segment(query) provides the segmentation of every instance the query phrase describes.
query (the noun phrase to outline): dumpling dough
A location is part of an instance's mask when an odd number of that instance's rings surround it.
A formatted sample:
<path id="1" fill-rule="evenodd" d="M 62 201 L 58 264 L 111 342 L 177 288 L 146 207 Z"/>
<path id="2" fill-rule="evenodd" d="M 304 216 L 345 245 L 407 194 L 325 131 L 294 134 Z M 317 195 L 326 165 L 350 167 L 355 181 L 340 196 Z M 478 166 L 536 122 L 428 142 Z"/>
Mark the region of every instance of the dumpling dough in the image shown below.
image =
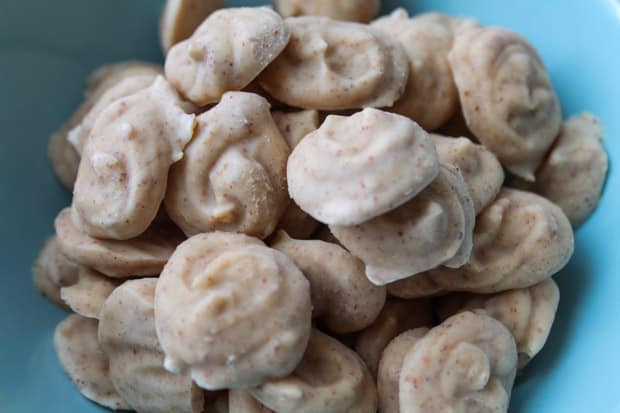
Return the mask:
<path id="1" fill-rule="evenodd" d="M 386 292 L 385 287 L 378 287 L 369 282 L 364 272 L 364 263 L 338 245 L 316 240 L 297 240 L 290 238 L 284 231 L 279 231 L 272 242 L 272 247 L 282 252 L 291 258 L 308 279 L 310 284 L 313 308 L 313 316 L 320 318 L 326 327 L 334 333 L 349 333 L 361 330 L 373 323 L 381 311 L 385 303 Z"/>
<path id="2" fill-rule="evenodd" d="M 517 346 L 519 361 L 519 369 L 523 368 L 543 347 L 547 339 L 554 321 L 560 298 L 560 292 L 552 278 L 528 288 L 511 290 L 493 295 L 482 295 L 458 293 L 442 297 L 437 301 L 437 311 L 440 318 L 444 319 L 456 313 L 468 310 L 480 310 L 501 322 L 513 334 Z"/>
<path id="3" fill-rule="evenodd" d="M 170 373 L 163 368 L 164 355 L 156 334 L 153 304 L 157 279 L 139 279 L 125 282 L 110 295 L 101 309 L 98 335 L 102 348 L 109 358 L 110 372 L 110 379 L 120 395 L 133 409 L 140 413 L 201 413 L 204 405 L 204 392 L 193 383 L 189 375 Z"/>
<path id="4" fill-rule="evenodd" d="M 164 55 L 175 44 L 190 37 L 199 25 L 214 11 L 224 6 L 223 0 L 167 0 L 160 20 L 160 26 L 159 30 L 160 42 Z"/>
<path id="5" fill-rule="evenodd" d="M 360 258 L 366 265 L 366 275 L 374 284 L 383 285 L 432 269 L 443 263 L 456 264 L 466 262 L 471 251 L 471 234 L 473 230 L 475 215 L 472 202 L 464 182 L 459 173 L 442 166 L 439 175 L 430 185 L 414 198 L 398 208 L 362 224 L 353 226 L 330 225 L 330 229 L 336 238 L 354 255 Z M 451 260 L 458 256 L 455 262 Z"/>
<path id="6" fill-rule="evenodd" d="M 286 187 L 286 164 L 289 153 L 289 148 L 272 118 L 267 101 L 258 95 L 244 92 L 230 92 L 225 94 L 219 104 L 198 117 L 198 124 L 195 136 L 186 149 L 184 158 L 170 170 L 168 190 L 165 201 L 166 210 L 175 223 L 188 235 L 211 231 L 241 232 L 263 239 L 272 233 L 288 203 Z"/>
<path id="7" fill-rule="evenodd" d="M 428 134 L 414 122 L 403 116 L 369 108 L 350 116 L 329 115 L 318 130 L 306 136 L 294 149 L 288 161 L 287 170 L 289 192 L 294 201 L 306 212 L 322 223 L 333 225 L 353 225 L 360 224 L 398 207 L 413 198 L 436 178 L 439 171 L 439 164 L 435 148 Z"/>
<path id="8" fill-rule="evenodd" d="M 399 401 L 401 413 L 451 412 L 507 412 L 517 367 L 517 353 L 512 335 L 502 324 L 490 317 L 469 312 L 464 312 L 450 318 L 431 330 L 412 347 L 405 357 L 399 379 Z"/>
<path id="9" fill-rule="evenodd" d="M 161 274 L 156 288 L 155 307 L 157 334 L 166 356 L 164 365 L 167 370 L 174 372 L 189 371 L 193 380 L 201 387 L 211 390 L 230 388 L 245 388 L 258 385 L 270 379 L 288 376 L 298 364 L 306 347 L 310 333 L 312 308 L 309 283 L 293 262 L 281 252 L 267 247 L 258 239 L 239 234 L 214 232 L 193 236 L 178 247 Z"/>
<path id="10" fill-rule="evenodd" d="M 467 125 L 480 141 L 494 153 L 508 170 L 526 180 L 535 181 L 534 173 L 560 131 L 561 119 L 560 104 L 541 60 L 534 48 L 520 35 L 505 29 L 494 27 L 483 27 L 462 31 L 457 35 L 449 57 Z"/>
<path id="11" fill-rule="evenodd" d="M 377 413 L 377 397 L 375 385 L 367 368 L 354 352 L 336 340 L 316 330 L 313 330 L 306 352 L 301 362 L 289 377 L 269 381 L 249 391 L 266 406 L 279 413 Z"/>
<path id="12" fill-rule="evenodd" d="M 336 1 L 332 0 L 274 0 L 274 4 L 276 9 L 282 16 L 287 17 L 308 15 L 313 16 L 325 16 L 336 20 L 353 21 L 363 23 L 367 23 L 378 13 L 380 5 L 380 0 L 340 0 Z"/>
<path id="13" fill-rule="evenodd" d="M 339 110 L 369 107 L 389 107 L 402 95 L 407 81 L 409 68 L 407 58 L 400 44 L 384 33 L 362 24 L 338 21 L 323 17 L 310 16 L 285 19 L 291 34 L 291 40 L 283 52 L 259 77 L 260 84 L 270 95 L 292 107 L 321 110 Z"/>
<path id="14" fill-rule="evenodd" d="M 192 137 L 195 124 L 195 116 L 184 112 L 180 98 L 163 77 L 158 77 L 150 87 L 132 95 L 116 100 L 102 111 L 94 125 L 85 147 L 75 186 L 72 207 L 72 219 L 75 225 L 92 237 L 108 239 L 125 240 L 136 237 L 144 232 L 155 218 L 165 193 L 169 167 L 183 157 L 183 149 Z"/>
<path id="15" fill-rule="evenodd" d="M 54 345 L 56 353 L 62 367 L 83 396 L 103 406 L 113 410 L 129 410 L 129 406 L 116 391 L 110 380 L 109 373 L 109 363 L 107 357 L 100 347 L 97 334 L 98 324 L 97 320 L 74 314 L 69 316 L 57 326 L 54 335 Z"/>
<path id="16" fill-rule="evenodd" d="M 219 101 L 225 92 L 242 90 L 252 82 L 284 49 L 290 38 L 289 30 L 280 16 L 267 6 L 253 8 L 227 8 L 213 12 L 196 30 L 192 36 L 171 48 L 166 58 L 165 71 L 167 79 L 183 96 L 197 105 L 202 106 Z"/>
<path id="17" fill-rule="evenodd" d="M 401 8 L 396 10 L 388 16 L 378 19 L 372 23 L 372 27 L 383 31 L 396 39 L 401 43 L 408 58 L 409 68 L 409 76 L 407 86 L 403 95 L 389 110 L 409 117 L 418 123 L 426 130 L 435 130 L 448 121 L 454 114 L 458 108 L 458 95 L 448 60 L 448 56 L 454 40 L 453 19 L 449 16 L 438 13 L 426 13 L 410 18 L 405 10 Z"/>

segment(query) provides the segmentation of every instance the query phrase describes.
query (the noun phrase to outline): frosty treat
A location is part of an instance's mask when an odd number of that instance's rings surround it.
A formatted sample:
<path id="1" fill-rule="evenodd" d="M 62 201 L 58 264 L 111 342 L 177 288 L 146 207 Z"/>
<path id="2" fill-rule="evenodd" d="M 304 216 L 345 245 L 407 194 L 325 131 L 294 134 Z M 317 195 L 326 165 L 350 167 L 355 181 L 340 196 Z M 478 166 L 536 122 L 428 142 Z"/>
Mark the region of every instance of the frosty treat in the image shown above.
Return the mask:
<path id="1" fill-rule="evenodd" d="M 322 110 L 337 110 L 370 107 L 389 107 L 403 94 L 409 71 L 407 58 L 399 43 L 385 34 L 362 24 L 338 21 L 323 17 L 309 16 L 285 19 L 291 34 L 291 40 L 283 52 L 259 77 L 260 84 L 270 95 L 292 107 Z"/>
<path id="2" fill-rule="evenodd" d="M 493 318 L 468 312 L 464 312 L 448 319 L 439 326 L 432 329 L 412 347 L 404 358 L 399 381 L 399 396 L 400 412 L 405 413 L 439 412 L 452 411 L 461 412 L 472 411 L 507 412 L 517 366 L 517 353 L 512 335 L 504 326 Z"/>
<path id="3" fill-rule="evenodd" d="M 290 259 L 280 252 L 267 247 L 258 239 L 239 234 L 214 232 L 194 236 L 179 246 L 164 269 L 157 284 L 155 300 L 155 314 L 158 336 L 165 354 L 164 368 L 172 372 L 187 371 L 198 385 L 206 389 L 245 388 L 258 385 L 270 379 L 288 376 L 298 364 L 306 347 L 310 332 L 311 318 L 310 286 L 303 274 Z"/>
<path id="4" fill-rule="evenodd" d="M 374 284 L 384 285 L 436 267 L 460 254 L 460 262 L 470 253 L 461 249 L 464 243 L 471 249 L 466 231 L 472 229 L 474 217 L 473 205 L 462 177 L 449 168 L 442 167 L 439 175 L 429 186 L 411 200 L 398 208 L 362 224 L 353 226 L 330 225 L 330 230 L 343 245 L 366 264 L 366 274 Z"/>
<path id="5" fill-rule="evenodd" d="M 600 122 L 597 118 L 590 114 L 585 113 L 573 117 L 564 122 L 560 135 L 551 150 L 547 158 L 536 173 L 536 182 L 528 186 L 534 191 L 558 205 L 565 213 L 574 227 L 579 227 L 595 210 L 602 192 L 608 169 L 608 157 L 601 141 L 602 132 Z"/>
<path id="6" fill-rule="evenodd" d="M 75 225 L 92 237 L 125 240 L 136 237 L 146 230 L 155 217 L 165 194 L 169 167 L 183 157 L 183 149 L 192 137 L 195 125 L 195 116 L 183 112 L 181 100 L 163 77 L 159 77 L 150 87 L 132 95 L 115 101 L 102 111 L 94 125 L 84 150 L 75 186 L 72 208 L 72 219 Z"/>
<path id="7" fill-rule="evenodd" d="M 53 236 L 46 241 L 37 258 L 32 268 L 33 280 L 35 285 L 42 295 L 54 303 L 64 308 L 68 308 L 62 299 L 60 293 L 62 287 L 74 284 L 77 280 L 79 268 L 79 265 L 69 260 L 60 250 L 57 237 Z"/>
<path id="8" fill-rule="evenodd" d="M 118 280 L 111 279 L 96 271 L 81 266 L 79 270 L 76 282 L 70 285 L 62 287 L 60 291 L 61 298 L 70 308 L 74 312 L 84 317 L 98 319 L 101 308 L 108 297 L 120 283 Z"/>
<path id="9" fill-rule="evenodd" d="M 188 235 L 211 231 L 241 232 L 263 239 L 273 232 L 288 202 L 286 190 L 286 161 L 289 154 L 289 148 L 272 118 L 267 101 L 258 95 L 244 92 L 229 92 L 223 96 L 222 101 L 216 106 L 198 117 L 198 124 L 194 138 L 186 149 L 184 158 L 171 169 L 165 203 L 167 212 L 179 227 Z"/>
<path id="10" fill-rule="evenodd" d="M 437 151 L 440 163 L 457 167 L 461 173 L 474 203 L 476 213 L 480 213 L 498 194 L 504 182 L 504 172 L 500 163 L 492 153 L 482 145 L 475 144 L 467 138 L 454 138 L 431 134 L 434 143 Z"/>
<path id="11" fill-rule="evenodd" d="M 482 295 L 457 293 L 440 298 L 437 305 L 438 315 L 443 319 L 462 311 L 471 310 L 482 310 L 486 314 L 500 321 L 513 334 L 517 347 L 519 359 L 519 368 L 521 369 L 543 348 L 552 326 L 558 306 L 560 296 L 558 287 L 552 278 L 528 288 L 516 289 L 492 295 Z"/>
<path id="12" fill-rule="evenodd" d="M 402 205 L 423 190 L 438 175 L 439 165 L 434 146 L 428 134 L 412 121 L 402 116 L 374 109 L 366 109 L 351 116 L 330 115 L 318 130 L 306 136 L 294 149 L 288 161 L 287 171 L 290 195 L 301 208 L 320 222 L 338 225 L 351 225 L 360 224 Z"/>
<path id="13" fill-rule="evenodd" d="M 75 226 L 72 221 L 70 208 L 65 208 L 60 212 L 55 221 L 55 226 L 59 247 L 63 254 L 75 262 L 96 270 L 110 277 L 117 278 L 126 278 L 138 276 L 158 275 L 175 249 L 185 238 L 179 230 L 165 218 L 157 218 L 147 230 L 136 238 L 124 241 L 112 240 L 104 240 L 90 237 Z"/>
<path id="14" fill-rule="evenodd" d="M 160 19 L 159 33 L 161 46 L 165 54 L 175 44 L 190 37 L 198 26 L 214 11 L 223 7 L 223 0 L 167 0 Z"/>
<path id="15" fill-rule="evenodd" d="M 115 290 L 105 302 L 101 311 L 98 335 L 102 348 L 109 360 L 111 381 L 118 392 L 131 408 L 140 413 L 199 413 L 203 411 L 204 402 L 204 391 L 198 388 L 187 374 L 177 374 L 166 371 L 163 366 L 164 356 L 156 334 L 153 304 L 157 279 L 139 279 L 126 282 Z"/>
<path id="16" fill-rule="evenodd" d="M 398 9 L 391 14 L 376 20 L 372 23 L 372 27 L 385 32 L 399 41 L 407 55 L 409 67 L 409 78 L 404 94 L 390 109 L 414 120 L 427 130 L 434 130 L 441 126 L 451 118 L 458 108 L 458 95 L 448 61 L 448 56 L 454 40 L 453 27 L 453 18 L 439 13 L 426 13 L 410 18 L 404 9 Z"/>
<path id="17" fill-rule="evenodd" d="M 335 333 L 348 333 L 362 330 L 374 322 L 384 305 L 386 294 L 385 287 L 378 287 L 369 282 L 364 272 L 364 264 L 340 246 L 317 240 L 297 240 L 290 238 L 284 231 L 279 231 L 272 243 L 272 247 L 282 252 L 291 258 L 309 280 L 311 289 L 313 309 L 313 316 L 319 318 L 329 330 Z"/>
<path id="18" fill-rule="evenodd" d="M 313 330 L 306 352 L 301 362 L 289 377 L 269 381 L 249 391 L 262 403 L 278 413 L 375 413 L 377 409 L 377 394 L 372 378 L 366 367 L 354 352 L 336 340 L 316 330 Z"/>
<path id="19" fill-rule="evenodd" d="M 171 48 L 167 56 L 165 66 L 166 77 L 183 96 L 199 106 L 217 102 L 225 92 L 243 90 L 270 63 L 280 54 L 289 41 L 289 30 L 280 16 L 271 9 L 266 7 L 254 8 L 230 8 L 219 10 L 210 15 L 196 30 L 192 36 Z"/>
<path id="20" fill-rule="evenodd" d="M 559 102 L 540 57 L 529 43 L 516 33 L 498 27 L 482 27 L 463 31 L 457 35 L 449 57 L 467 125 L 481 142 L 497 155 L 502 164 L 513 173 L 529 181 L 535 180 L 534 173 L 559 132 L 561 121 L 561 111 Z"/>
<path id="21" fill-rule="evenodd" d="M 128 410 L 129 406 L 116 391 L 110 380 L 108 359 L 100 347 L 97 336 L 98 321 L 74 314 L 69 316 L 57 326 L 54 335 L 54 345 L 57 356 L 62 367 L 83 396 L 103 406 L 113 410 Z"/>
<path id="22" fill-rule="evenodd" d="M 98 98 L 96 102 L 84 116 L 80 123 L 70 130 L 67 135 L 67 139 L 73 146 L 77 152 L 81 155 L 88 139 L 97 120 L 101 113 L 111 104 L 117 100 L 134 94 L 151 86 L 160 73 L 154 70 L 153 72 L 136 75 L 126 76 L 110 87 L 103 93 Z"/>
<path id="23" fill-rule="evenodd" d="M 399 387 L 400 375 L 403 363 L 406 356 L 416 343 L 428 333 L 429 329 L 425 327 L 406 331 L 393 339 L 387 346 L 383 352 L 378 366 L 377 379 L 377 389 L 379 405 L 379 411 L 382 413 L 400 413 L 399 392 Z"/>
<path id="24" fill-rule="evenodd" d="M 460 269 L 448 269 L 443 266 L 387 286 L 391 294 L 404 298 L 434 295 L 442 292 L 463 291 L 488 294 L 512 289 L 529 287 L 547 279 L 562 269 L 567 263 L 574 251 L 574 238 L 570 223 L 561 209 L 544 198 L 532 193 L 506 188 L 501 191 L 496 200 L 477 217 L 471 260 Z"/>

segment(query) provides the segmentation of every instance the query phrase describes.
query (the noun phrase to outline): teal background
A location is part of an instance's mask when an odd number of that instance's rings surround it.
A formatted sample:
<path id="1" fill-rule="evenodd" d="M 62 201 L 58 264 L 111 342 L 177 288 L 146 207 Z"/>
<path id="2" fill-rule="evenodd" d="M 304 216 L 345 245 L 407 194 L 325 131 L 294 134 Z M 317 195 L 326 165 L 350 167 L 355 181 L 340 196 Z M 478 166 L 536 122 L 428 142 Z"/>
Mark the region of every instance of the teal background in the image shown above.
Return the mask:
<path id="1" fill-rule="evenodd" d="M 47 165 L 46 148 L 48 135 L 65 120 L 80 101 L 86 74 L 101 64 L 131 58 L 159 61 L 161 57 L 157 41 L 157 21 L 162 2 L 153 0 L 0 0 L 0 234 L 0 412 L 46 412 L 83 413 L 104 411 L 79 395 L 60 368 L 53 353 L 52 338 L 54 325 L 66 315 L 39 296 L 32 285 L 30 267 L 43 241 L 53 230 L 52 222 L 58 211 L 69 202 L 69 196 L 56 181 Z M 578 231 L 576 253 L 569 265 L 557 278 L 562 294 L 558 317 L 547 346 L 518 381 L 510 411 L 527 413 L 542 412 L 620 412 L 620 333 L 618 319 L 620 312 L 620 247 L 620 175 L 614 167 L 620 156 L 620 3 L 615 0 L 524 0 L 516 1 L 484 0 L 421 0 L 417 1 L 384 1 L 386 11 L 398 5 L 408 6 L 412 11 L 439 10 L 459 15 L 475 16 L 485 23 L 505 26 L 523 33 L 540 51 L 560 96 L 565 116 L 588 109 L 601 117 L 605 128 L 606 144 L 613 164 L 601 206 L 589 222 Z M 258 1 L 235 1 L 228 5 L 263 3 Z"/>

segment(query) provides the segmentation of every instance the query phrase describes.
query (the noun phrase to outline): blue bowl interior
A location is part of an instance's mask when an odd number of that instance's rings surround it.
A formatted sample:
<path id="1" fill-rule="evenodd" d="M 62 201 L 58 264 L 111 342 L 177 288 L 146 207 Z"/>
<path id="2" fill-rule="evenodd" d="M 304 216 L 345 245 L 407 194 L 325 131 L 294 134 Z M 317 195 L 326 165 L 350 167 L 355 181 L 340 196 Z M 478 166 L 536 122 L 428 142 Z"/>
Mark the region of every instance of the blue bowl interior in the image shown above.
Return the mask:
<path id="1" fill-rule="evenodd" d="M 0 0 L 0 124 L 3 128 L 0 146 L 0 216 L 2 264 L 0 270 L 0 365 L 0 410 L 7 412 L 94 412 L 103 410 L 80 396 L 58 365 L 52 346 L 53 328 L 66 314 L 39 296 L 32 285 L 30 268 L 42 243 L 53 231 L 53 220 L 58 211 L 69 203 L 69 195 L 56 181 L 47 163 L 46 148 L 49 134 L 65 120 L 80 101 L 86 75 L 100 64 L 127 59 L 161 60 L 157 39 L 157 23 L 162 2 L 151 0 Z M 577 233 L 576 254 L 568 266 L 557 278 L 562 294 L 559 312 L 548 344 L 519 380 L 514 392 L 511 412 L 619 412 L 620 333 L 617 329 L 616 315 L 620 313 L 620 278 L 616 273 L 620 265 L 619 174 L 615 171 L 613 161 L 620 158 L 620 121 L 618 99 L 620 95 L 620 52 L 620 3 L 616 0 L 549 1 L 439 0 L 398 1 L 384 1 L 384 12 L 401 5 L 415 12 L 438 10 L 457 15 L 477 17 L 483 23 L 505 26 L 524 34 L 540 51 L 560 96 L 565 117 L 588 109 L 603 119 L 612 168 L 601 205 L 593 217 Z M 259 5 L 263 1 L 232 1 L 227 5 Z"/>

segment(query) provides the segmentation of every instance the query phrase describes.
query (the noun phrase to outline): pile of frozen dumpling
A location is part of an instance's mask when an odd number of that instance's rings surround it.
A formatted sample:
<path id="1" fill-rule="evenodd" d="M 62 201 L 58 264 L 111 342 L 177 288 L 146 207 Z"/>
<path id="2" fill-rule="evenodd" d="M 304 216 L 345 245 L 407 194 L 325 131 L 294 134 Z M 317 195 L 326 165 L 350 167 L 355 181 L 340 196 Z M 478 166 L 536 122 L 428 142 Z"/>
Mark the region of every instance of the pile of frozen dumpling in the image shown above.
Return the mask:
<path id="1" fill-rule="evenodd" d="M 559 289 L 551 277 L 565 266 L 574 250 L 573 229 L 585 221 L 597 205 L 607 172 L 607 157 L 601 142 L 601 128 L 595 116 L 583 113 L 562 122 L 560 105 L 539 55 L 524 38 L 511 31 L 437 13 L 410 16 L 402 9 L 367 23 L 377 14 L 378 0 L 278 0 L 273 8 L 220 8 L 217 0 L 168 0 L 161 22 L 161 42 L 166 54 L 165 67 L 141 62 L 125 62 L 103 67 L 90 76 L 83 104 L 49 142 L 51 166 L 73 195 L 72 203 L 55 220 L 56 234 L 45 245 L 34 267 L 35 284 L 48 299 L 75 312 L 57 326 L 54 342 L 61 365 L 84 396 L 108 408 L 143 412 L 410 413 L 507 411 L 515 377 L 543 347 L 558 308 Z"/>

